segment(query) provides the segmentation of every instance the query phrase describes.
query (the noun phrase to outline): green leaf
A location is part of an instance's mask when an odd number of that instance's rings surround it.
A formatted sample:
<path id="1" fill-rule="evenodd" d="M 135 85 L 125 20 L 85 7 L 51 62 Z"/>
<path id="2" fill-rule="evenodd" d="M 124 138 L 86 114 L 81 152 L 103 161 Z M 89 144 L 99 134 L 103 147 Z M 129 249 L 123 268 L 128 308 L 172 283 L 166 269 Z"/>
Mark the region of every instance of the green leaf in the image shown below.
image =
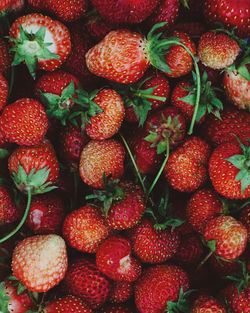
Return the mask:
<path id="1" fill-rule="evenodd" d="M 216 250 L 216 240 L 209 240 L 211 241 L 207 241 L 207 247 L 213 252 L 217 251 Z"/>
<path id="2" fill-rule="evenodd" d="M 193 106 L 195 103 L 196 96 L 195 94 L 191 92 L 192 93 L 190 93 L 186 96 L 182 98 L 180 98 L 178 99 L 189 104 Z"/>
<path id="3" fill-rule="evenodd" d="M 134 111 L 136 115 L 138 120 L 139 120 L 139 126 L 143 126 L 147 118 L 148 113 L 151 109 L 152 107 L 150 102 L 144 100 L 142 104 L 134 106 Z"/>
<path id="4" fill-rule="evenodd" d="M 4 282 L 1 282 L 0 285 L 0 312 L 3 313 L 9 313 L 8 307 L 8 303 L 10 299 L 11 298 L 7 295 L 6 295 Z"/>
<path id="5" fill-rule="evenodd" d="M 19 281 L 17 289 L 17 294 L 19 295 L 23 293 L 26 289 L 26 288 L 23 284 L 22 285 Z"/>
<path id="6" fill-rule="evenodd" d="M 147 142 L 154 143 L 158 137 L 158 134 L 157 133 L 149 132 L 151 133 L 144 138 Z"/>
<path id="7" fill-rule="evenodd" d="M 226 160 L 235 166 L 236 168 L 241 169 L 244 167 L 244 164 L 246 160 L 246 157 L 243 155 L 234 155 L 230 157 L 225 159 Z"/>
<path id="8" fill-rule="evenodd" d="M 45 38 L 46 31 L 46 27 L 40 27 L 36 33 L 35 35 L 39 40 L 43 42 Z"/>
<path id="9" fill-rule="evenodd" d="M 166 151 L 167 151 L 169 143 L 168 141 L 162 141 L 158 143 L 157 146 L 157 154 L 159 155 L 165 152 Z"/>
<path id="10" fill-rule="evenodd" d="M 0 148 L 0 159 L 3 159 L 9 156 L 9 151 L 6 149 Z"/>
<path id="11" fill-rule="evenodd" d="M 247 67 L 248 66 L 242 65 L 237 68 L 238 73 L 248 81 L 250 81 L 250 74 Z"/>
<path id="12" fill-rule="evenodd" d="M 75 88 L 74 83 L 75 82 L 71 81 L 68 86 L 67 85 L 63 91 L 62 90 L 61 97 L 64 99 L 71 99 L 75 93 Z"/>

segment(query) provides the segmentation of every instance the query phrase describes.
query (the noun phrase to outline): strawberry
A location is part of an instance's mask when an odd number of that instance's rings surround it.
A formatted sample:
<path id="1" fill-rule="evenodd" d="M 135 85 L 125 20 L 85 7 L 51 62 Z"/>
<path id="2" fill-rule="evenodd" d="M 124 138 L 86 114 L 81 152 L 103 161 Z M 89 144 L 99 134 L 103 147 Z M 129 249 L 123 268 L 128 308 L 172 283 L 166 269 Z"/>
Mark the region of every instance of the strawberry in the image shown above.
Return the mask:
<path id="1" fill-rule="evenodd" d="M 53 300 L 46 305 L 44 313 L 77 313 L 93 313 L 92 309 L 90 309 L 80 298 L 73 296 L 69 295 L 55 300 Z"/>
<path id="2" fill-rule="evenodd" d="M 99 41 L 103 39 L 112 29 L 113 31 L 114 26 L 108 22 L 109 21 L 103 19 L 94 9 L 93 12 L 92 11 L 90 15 L 89 13 L 88 19 L 85 25 L 86 28 L 88 32 L 95 40 Z"/>
<path id="3" fill-rule="evenodd" d="M 1 226 L 7 224 L 12 223 L 18 220 L 19 216 L 20 215 L 16 206 L 13 201 L 9 192 L 6 187 L 2 186 L 0 186 L 0 224 Z"/>
<path id="4" fill-rule="evenodd" d="M 49 193 L 50 194 L 40 195 L 33 198 L 27 219 L 26 224 L 35 234 L 42 234 L 59 233 L 60 231 L 63 220 L 65 213 L 65 207 L 63 202 L 61 198 L 57 194 Z"/>
<path id="5" fill-rule="evenodd" d="M 6 105 L 8 96 L 8 89 L 9 91 L 8 83 L 4 76 L 0 73 L 0 110 L 2 110 L 2 108 Z"/>
<path id="6" fill-rule="evenodd" d="M 129 300 L 132 296 L 133 291 L 133 287 L 131 283 L 124 281 L 113 282 L 112 288 L 110 294 L 109 301 L 113 303 L 123 303 Z"/>
<path id="7" fill-rule="evenodd" d="M 173 302 L 177 301 L 179 296 L 183 290 L 185 293 L 189 287 L 189 281 L 187 275 L 182 268 L 174 265 L 158 265 L 146 269 L 135 285 L 135 301 L 137 308 L 140 312 L 146 313 L 157 312 L 163 312 L 173 306 Z"/>
<path id="8" fill-rule="evenodd" d="M 214 313 L 226 313 L 226 310 L 224 306 L 216 299 L 210 296 L 206 295 L 200 295 L 194 302 L 190 313 L 201 313 L 205 312 Z"/>
<path id="9" fill-rule="evenodd" d="M 10 35 L 13 46 L 11 50 L 15 53 L 12 65 L 17 65 L 23 62 L 26 64 L 32 77 L 35 78 L 36 74 L 36 68 L 42 69 L 48 71 L 53 71 L 61 66 L 62 64 L 67 58 L 71 50 L 71 46 L 70 35 L 67 27 L 59 22 L 41 14 L 33 13 L 18 18 L 15 20 L 10 29 Z"/>
<path id="10" fill-rule="evenodd" d="M 172 29 L 175 30 L 186 33 L 194 40 L 198 38 L 204 33 L 206 29 L 205 25 L 199 22 L 193 21 L 189 22 L 180 22 L 176 24 L 173 25 Z M 195 7 L 197 8 L 198 6 L 198 2 L 197 4 L 196 0 L 192 0 L 195 2 Z"/>
<path id="11" fill-rule="evenodd" d="M 247 206 L 244 206 L 240 213 L 240 217 L 239 219 L 241 222 L 246 228 L 248 232 L 248 239 L 250 239 L 250 205 L 245 205 Z"/>
<path id="12" fill-rule="evenodd" d="M 244 289 L 239 291 L 239 289 L 233 284 L 228 285 L 222 292 L 222 296 L 224 297 L 225 301 L 229 306 L 229 307 L 233 313 L 248 313 L 249 309 L 250 289 L 250 285 L 248 282 L 248 284 Z"/>
<path id="13" fill-rule="evenodd" d="M 219 33 L 210 31 L 211 32 L 207 32 L 200 37 L 198 47 L 198 55 L 201 61 L 204 65 L 209 67 L 213 69 L 217 69 L 220 70 L 230 66 L 234 63 L 240 51 L 240 48 L 236 40 L 232 39 L 229 35 L 223 33 Z"/>
<path id="14" fill-rule="evenodd" d="M 6 10 L 4 9 L 8 9 L 10 5 L 12 0 L 3 0 L 2 2 L 1 0 L 0 7 L 0 12 Z"/>
<path id="15" fill-rule="evenodd" d="M 90 205 L 86 205 L 73 211 L 67 215 L 63 225 L 63 235 L 66 240 L 70 246 L 80 251 L 90 253 L 95 253 L 100 243 L 107 237 L 109 233 L 109 229 L 104 219 L 101 214 L 99 208 Z"/>
<path id="16" fill-rule="evenodd" d="M 49 290 L 59 283 L 64 278 L 67 268 L 67 259 L 66 246 L 64 240 L 58 235 L 50 234 L 52 235 L 40 235 L 26 238 L 18 243 L 14 250 L 12 258 L 12 267 L 13 275 L 19 280 L 20 280 L 27 289 L 34 292 L 45 292 Z"/>
<path id="17" fill-rule="evenodd" d="M 122 145 L 117 141 L 113 139 L 103 140 L 104 141 L 91 140 L 83 149 L 80 159 L 80 175 L 82 180 L 88 185 L 94 188 L 104 188 L 103 179 L 103 175 L 110 176 L 114 179 L 119 178 L 123 175 L 124 171 L 124 165 L 125 151 Z"/>
<path id="18" fill-rule="evenodd" d="M 6 73 L 9 68 L 10 68 L 11 64 L 11 57 L 9 52 L 9 48 L 6 42 L 1 38 L 0 39 L 0 73 Z"/>
<path id="19" fill-rule="evenodd" d="M 18 12 L 18 13 L 22 11 L 23 10 L 25 5 L 25 1 L 23 0 L 12 0 L 11 3 L 10 7 L 10 11 L 15 13 Z"/>
<path id="20" fill-rule="evenodd" d="M 64 283 L 68 293 L 80 298 L 92 308 L 98 308 L 103 305 L 106 301 L 108 297 L 110 289 L 110 284 L 108 280 L 97 268 L 94 263 L 84 258 L 82 258 L 73 262 L 69 267 L 65 277 Z"/>
<path id="21" fill-rule="evenodd" d="M 250 197 L 249 165 L 250 147 L 239 143 L 230 142 L 219 145 L 213 152 L 209 161 L 209 175 L 212 182 L 213 186 L 218 193 L 227 198 L 232 199 L 246 199 Z"/>
<path id="22" fill-rule="evenodd" d="M 44 10 L 44 3 L 46 3 L 42 0 L 27 0 L 28 6 L 35 10 Z"/>
<path id="23" fill-rule="evenodd" d="M 124 237 L 116 235 L 109 237 L 101 243 L 97 250 L 96 255 L 96 263 L 99 270 L 108 277 L 116 281 L 125 281 L 132 282 L 137 280 L 141 272 L 141 266 L 139 262 L 131 255 L 131 244 L 129 240 Z"/>
<path id="24" fill-rule="evenodd" d="M 249 0 L 239 0 L 241 1 L 233 0 L 205 0 L 205 16 L 207 20 L 214 23 L 217 22 L 224 24 L 228 27 L 232 28 L 236 28 L 238 33 L 244 36 L 244 35 L 249 36 L 250 34 L 250 30 L 249 7 Z"/>
<path id="25" fill-rule="evenodd" d="M 141 223 L 133 229 L 131 233 L 132 247 L 135 254 L 143 263 L 161 263 L 173 257 L 177 251 L 180 243 L 180 239 L 178 234 L 176 230 L 165 230 L 157 229 L 149 219 L 144 219 Z"/>
<path id="26" fill-rule="evenodd" d="M 27 98 L 23 98 L 11 104 L 6 107 L 5 108 L 0 118 L 0 129 L 7 141 L 15 143 L 22 145 L 30 146 L 39 144 L 43 139 L 47 131 L 48 127 L 48 120 L 44 109 L 41 103 L 33 99 Z"/>
<path id="27" fill-rule="evenodd" d="M 135 312 L 133 311 L 126 305 L 112 305 L 108 304 L 110 305 L 105 305 L 102 309 L 101 307 L 100 313 L 131 313 Z"/>
<path id="28" fill-rule="evenodd" d="M 220 216 L 212 219 L 208 221 L 204 229 L 204 238 L 207 242 L 207 244 L 211 250 L 213 252 L 220 257 L 227 260 L 233 260 L 240 256 L 244 252 L 246 248 L 247 242 L 247 231 L 243 224 L 238 221 L 230 216 Z"/>
<path id="29" fill-rule="evenodd" d="M 139 2 L 132 0 L 128 0 L 120 2 L 113 0 L 102 0 L 104 1 L 96 0 L 92 0 L 92 4 L 105 19 L 111 23 L 128 23 L 130 24 L 139 23 L 146 19 L 153 11 L 158 4 L 159 0 L 143 0 L 143 2 Z"/>
<path id="30" fill-rule="evenodd" d="M 206 169 L 210 153 L 210 149 L 207 143 L 198 137 L 192 137 L 187 140 L 180 146 L 174 151 L 170 155 L 168 161 L 164 169 L 165 176 L 168 182 L 173 189 L 183 192 L 193 192 L 204 184 L 207 178 L 207 171 Z"/>
<path id="31" fill-rule="evenodd" d="M 222 258 L 218 258 L 216 255 L 212 255 L 209 260 L 209 266 L 215 273 L 215 274 L 220 276 L 221 277 L 231 276 L 237 274 L 240 270 L 240 263 L 236 260 L 229 262 L 227 261 L 229 260 L 223 260 Z"/>
<path id="32" fill-rule="evenodd" d="M 203 188 L 195 192 L 191 197 L 187 204 L 186 212 L 188 221 L 197 232 L 202 233 L 205 226 L 208 221 L 223 212 L 223 205 L 216 195 L 211 189 L 207 188 Z"/>

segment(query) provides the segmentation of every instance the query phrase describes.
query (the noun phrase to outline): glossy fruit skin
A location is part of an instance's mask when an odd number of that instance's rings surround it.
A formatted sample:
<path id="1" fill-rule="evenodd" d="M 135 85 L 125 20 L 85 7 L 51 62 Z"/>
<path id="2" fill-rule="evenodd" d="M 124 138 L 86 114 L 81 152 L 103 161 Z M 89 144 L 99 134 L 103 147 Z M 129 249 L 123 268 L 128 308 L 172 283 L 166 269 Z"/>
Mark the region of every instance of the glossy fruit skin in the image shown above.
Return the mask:
<path id="1" fill-rule="evenodd" d="M 249 309 L 250 290 L 250 286 L 248 283 L 248 286 L 239 293 L 238 290 L 234 284 L 229 284 L 222 292 L 222 297 L 226 300 L 229 305 L 229 306 L 233 313 L 248 313 Z"/>
<path id="2" fill-rule="evenodd" d="M 1 74 L 6 73 L 9 68 L 10 68 L 11 64 L 11 58 L 8 45 L 7 44 L 1 37 L 0 40 L 0 72 Z"/>
<path id="3" fill-rule="evenodd" d="M 238 221 L 230 216 L 220 216 L 208 221 L 204 230 L 204 237 L 206 241 L 216 240 L 216 247 L 215 254 L 227 260 L 233 260 L 240 256 L 245 250 L 247 242 L 247 231 L 243 224 Z"/>
<path id="4" fill-rule="evenodd" d="M 73 211 L 67 215 L 63 225 L 63 236 L 70 246 L 80 251 L 90 253 L 95 253 L 100 243 L 107 237 L 109 233 L 109 229 L 104 218 L 101 213 L 101 210 L 98 208 L 90 205 L 86 205 Z"/>
<path id="5" fill-rule="evenodd" d="M 146 263 L 156 264 L 164 262 L 172 258 L 178 250 L 180 242 L 179 236 L 176 230 L 166 229 L 168 230 L 156 230 L 152 222 L 145 218 L 142 222 L 131 231 L 132 248 L 135 255 L 139 258 L 141 262 Z"/>
<path id="6" fill-rule="evenodd" d="M 206 66 L 210 67 L 210 68 L 219 70 L 228 67 L 233 64 L 240 51 L 240 48 L 237 42 L 227 35 L 222 33 L 217 33 L 210 31 L 212 32 L 207 32 L 201 36 L 199 40 L 198 51 L 198 55 L 202 63 Z"/>
<path id="7" fill-rule="evenodd" d="M 125 115 L 125 111 L 124 104 L 122 98 L 115 90 L 106 88 L 101 90 L 100 90 L 93 100 L 101 109 L 103 112 L 100 113 L 90 118 L 90 122 L 87 124 L 85 129 L 87 134 L 91 139 L 100 140 L 109 139 L 119 131 Z"/>
<path id="8" fill-rule="evenodd" d="M 86 61 L 88 69 L 95 75 L 114 81 L 118 83 L 128 84 L 136 82 L 144 75 L 149 66 L 149 60 L 145 51 L 146 45 L 146 41 L 143 36 L 138 33 L 132 32 L 128 30 L 115 30 L 108 33 L 103 40 L 88 51 L 86 55 Z"/>
<path id="9" fill-rule="evenodd" d="M 99 270 L 108 277 L 116 281 L 124 281 L 131 282 L 136 281 L 141 273 L 141 266 L 139 262 L 135 258 L 131 256 L 131 244 L 129 240 L 124 237 L 116 235 L 117 236 L 111 236 L 109 237 L 101 243 L 97 250 L 96 257 L 96 263 Z"/>
<path id="10" fill-rule="evenodd" d="M 51 234 L 52 235 L 40 235 L 26 238 L 18 243 L 14 250 L 12 258 L 12 267 L 13 275 L 25 285 L 28 290 L 35 292 L 45 292 L 49 290 L 59 283 L 64 278 L 68 264 L 66 248 L 65 242 L 60 236 Z"/>
<path id="11" fill-rule="evenodd" d="M 241 211 L 240 213 L 240 217 L 239 219 L 244 226 L 246 227 L 248 234 L 248 240 L 250 240 L 250 205 L 246 205 Z"/>
<path id="12" fill-rule="evenodd" d="M 106 177 L 110 175 L 114 179 L 122 177 L 124 170 L 124 165 L 125 151 L 122 145 L 117 141 L 113 139 L 109 139 L 101 141 L 92 140 L 83 148 L 80 159 L 80 163 L 79 167 L 81 179 L 88 185 L 94 188 L 104 188 L 103 181 L 103 174 L 105 173 Z"/>
<path id="13" fill-rule="evenodd" d="M 235 155 L 242 154 L 241 148 L 238 143 L 232 143 L 228 142 L 220 145 L 214 150 L 209 161 L 209 175 L 212 182 L 213 186 L 218 193 L 223 196 L 230 199 L 246 199 L 250 197 L 250 185 L 246 188 L 244 193 L 242 195 L 241 186 L 241 182 L 236 180 L 236 177 L 239 171 L 233 164 L 225 159 Z"/>
<path id="14" fill-rule="evenodd" d="M 20 212 L 18 210 L 11 197 L 9 192 L 6 187 L 2 186 L 0 186 L 0 226 L 2 226 L 17 221 L 20 216 Z"/>
<path id="15" fill-rule="evenodd" d="M 5 105 L 6 105 L 8 96 L 9 86 L 8 88 L 8 83 L 4 76 L 0 73 L 0 110 L 2 110 Z"/>
<path id="16" fill-rule="evenodd" d="M 179 296 L 180 289 L 182 288 L 185 293 L 189 288 L 189 281 L 186 273 L 180 267 L 173 265 L 158 265 L 149 268 L 145 270 L 135 285 L 135 301 L 137 308 L 140 313 L 160 313 L 165 311 L 166 305 L 168 301 L 177 301 Z"/>
<path id="17" fill-rule="evenodd" d="M 68 293 L 81 298 L 85 302 L 92 308 L 94 309 L 98 308 L 103 305 L 106 301 L 108 297 L 110 290 L 110 283 L 108 279 L 101 273 L 93 262 L 85 258 L 82 258 L 75 261 L 70 265 L 66 274 L 64 282 L 66 289 Z"/>
<path id="18" fill-rule="evenodd" d="M 201 295 L 195 300 L 191 310 L 191 313 L 226 313 L 226 310 L 224 306 L 216 299 L 210 296 L 205 295 Z"/>
<path id="19" fill-rule="evenodd" d="M 146 19 L 153 11 L 159 2 L 159 0 L 145 0 L 138 2 L 139 1 L 129 0 L 124 1 L 106 0 L 103 1 L 99 0 L 91 0 L 93 6 L 97 9 L 101 16 L 102 16 L 108 21 L 113 24 L 120 23 L 126 23 L 130 24 L 139 23 Z"/>
<path id="20" fill-rule="evenodd" d="M 132 297 L 133 293 L 133 286 L 131 283 L 124 281 L 119 281 L 117 282 L 113 282 L 113 283 L 109 298 L 109 301 L 113 303 L 123 303 L 127 301 Z"/>
<path id="21" fill-rule="evenodd" d="M 45 309 L 45 313 L 66 313 L 64 312 L 71 313 L 93 313 L 93 310 L 88 307 L 80 298 L 74 296 L 68 295 L 67 296 L 52 301 L 47 304 Z"/>
<path id="22" fill-rule="evenodd" d="M 215 194 L 212 189 L 207 188 L 203 188 L 195 192 L 191 197 L 187 204 L 186 212 L 188 221 L 197 232 L 202 233 L 207 222 L 216 216 L 223 212 L 223 207 L 222 203 Z"/>
<path id="23" fill-rule="evenodd" d="M 19 144 L 20 145 L 32 146 L 40 143 L 43 139 L 48 129 L 48 120 L 44 108 L 41 103 L 33 99 L 29 98 L 23 98 L 9 105 L 4 109 L 0 119 L 0 129 L 3 133 L 7 141 Z"/>

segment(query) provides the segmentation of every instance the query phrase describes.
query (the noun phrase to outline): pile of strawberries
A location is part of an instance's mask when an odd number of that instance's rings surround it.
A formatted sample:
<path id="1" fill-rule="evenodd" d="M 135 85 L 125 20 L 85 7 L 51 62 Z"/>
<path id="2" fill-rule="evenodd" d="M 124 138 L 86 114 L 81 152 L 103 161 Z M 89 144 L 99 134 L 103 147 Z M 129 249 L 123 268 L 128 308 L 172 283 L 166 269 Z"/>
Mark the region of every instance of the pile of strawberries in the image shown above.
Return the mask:
<path id="1" fill-rule="evenodd" d="M 20 0 L 0 0 L 0 313 L 250 313 L 250 55 L 250 0 Z"/>

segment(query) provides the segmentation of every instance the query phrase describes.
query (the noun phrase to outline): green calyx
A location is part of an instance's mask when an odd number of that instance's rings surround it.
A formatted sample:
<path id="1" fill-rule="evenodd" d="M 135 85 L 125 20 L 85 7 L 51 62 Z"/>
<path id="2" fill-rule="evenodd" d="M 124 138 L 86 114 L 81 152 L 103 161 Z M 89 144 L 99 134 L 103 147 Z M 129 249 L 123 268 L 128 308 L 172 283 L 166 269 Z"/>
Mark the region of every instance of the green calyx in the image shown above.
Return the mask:
<path id="1" fill-rule="evenodd" d="M 5 313 L 9 313 L 8 306 L 8 305 L 10 298 L 7 294 L 6 296 L 5 286 L 4 282 L 1 282 L 0 285 L 0 312 Z"/>
<path id="2" fill-rule="evenodd" d="M 250 274 L 247 267 L 246 262 L 244 262 L 240 260 L 236 261 L 240 264 L 241 268 L 241 272 L 233 276 L 226 276 L 225 278 L 233 282 L 234 282 L 239 294 L 246 288 L 248 287 L 250 280 Z"/>
<path id="3" fill-rule="evenodd" d="M 11 43 L 12 41 L 13 46 L 10 51 L 14 52 L 14 58 L 12 64 L 14 66 L 18 65 L 24 62 L 27 66 L 30 73 L 34 80 L 36 78 L 36 74 L 37 64 L 39 59 L 48 60 L 55 59 L 59 59 L 59 56 L 51 51 L 47 48 L 53 44 L 51 43 L 45 42 L 46 27 L 42 27 L 35 33 L 30 33 L 23 29 L 22 25 L 20 25 L 20 36 L 17 38 L 10 38 Z"/>
<path id="4" fill-rule="evenodd" d="M 242 154 L 234 155 L 230 157 L 225 159 L 226 160 L 235 166 L 239 171 L 235 178 L 235 179 L 241 183 L 241 191 L 243 195 L 246 189 L 250 184 L 250 146 L 246 146 L 237 138 L 239 142 L 240 147 L 242 151 Z M 250 142 L 250 138 L 248 141 Z"/>
<path id="5" fill-rule="evenodd" d="M 7 149 L 1 148 L 0 149 L 0 159 L 4 159 L 9 156 L 9 151 Z"/>
<path id="6" fill-rule="evenodd" d="M 166 313 L 190 313 L 191 309 L 190 306 L 189 299 L 188 299 L 191 293 L 195 291 L 194 290 L 190 290 L 184 293 L 183 288 L 181 288 L 179 294 L 178 300 L 176 302 L 172 301 L 168 301 L 167 304 L 167 306 L 165 310 Z"/>

